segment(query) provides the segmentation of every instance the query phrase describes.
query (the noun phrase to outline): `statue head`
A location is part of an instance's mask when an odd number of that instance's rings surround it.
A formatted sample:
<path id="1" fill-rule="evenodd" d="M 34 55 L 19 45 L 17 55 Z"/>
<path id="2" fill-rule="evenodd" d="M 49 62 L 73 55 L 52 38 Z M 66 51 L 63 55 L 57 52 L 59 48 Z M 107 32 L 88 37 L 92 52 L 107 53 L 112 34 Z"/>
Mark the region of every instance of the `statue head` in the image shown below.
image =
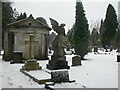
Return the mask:
<path id="1" fill-rule="evenodd" d="M 64 27 L 66 25 L 63 23 L 59 26 Z"/>

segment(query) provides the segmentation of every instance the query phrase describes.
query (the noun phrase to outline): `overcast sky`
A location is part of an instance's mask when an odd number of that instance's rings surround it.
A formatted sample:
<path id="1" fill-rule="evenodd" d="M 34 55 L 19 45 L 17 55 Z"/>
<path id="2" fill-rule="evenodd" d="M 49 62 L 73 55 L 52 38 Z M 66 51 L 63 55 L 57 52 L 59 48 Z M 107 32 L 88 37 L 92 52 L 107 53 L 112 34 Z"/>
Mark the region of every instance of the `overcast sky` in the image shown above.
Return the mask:
<path id="1" fill-rule="evenodd" d="M 48 21 L 46 22 L 50 25 L 49 17 L 50 18 L 52 18 L 56 20 L 60 23 L 64 23 L 67 25 L 65 26 L 66 32 L 72 27 L 72 26 L 75 21 L 75 10 L 76 0 L 11 0 L 14 2 L 12 6 L 14 7 L 12 8 L 16 8 L 19 13 L 24 12 L 28 13 L 26 14 L 28 15 L 33 14 L 33 16 L 34 18 L 39 17 L 43 17 Z M 92 23 L 90 22 L 100 21 L 100 19 L 105 18 L 106 11 L 108 4 L 112 4 L 114 7 L 117 13 L 118 11 L 118 1 L 120 0 L 82 0 L 83 4 L 87 19 L 88 19 L 90 25 Z"/>

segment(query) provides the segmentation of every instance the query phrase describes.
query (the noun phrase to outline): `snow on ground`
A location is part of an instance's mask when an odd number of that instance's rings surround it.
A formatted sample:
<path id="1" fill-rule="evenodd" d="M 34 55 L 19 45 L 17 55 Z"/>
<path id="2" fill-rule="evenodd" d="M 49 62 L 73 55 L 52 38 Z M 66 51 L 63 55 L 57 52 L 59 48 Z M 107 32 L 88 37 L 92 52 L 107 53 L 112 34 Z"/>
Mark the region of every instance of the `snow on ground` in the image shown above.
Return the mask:
<path id="1" fill-rule="evenodd" d="M 85 58 L 88 60 L 83 60 L 82 62 L 82 66 L 75 66 L 70 68 L 69 72 L 70 80 L 76 80 L 76 82 L 74 83 L 67 83 L 57 84 L 53 87 L 58 88 L 82 88 L 80 87 L 87 88 L 118 88 L 118 62 L 115 61 L 117 60 L 115 51 L 109 54 L 109 52 L 106 54 L 102 52 L 100 52 L 100 54 L 89 53 Z M 2 87 L 0 87 L 1 88 L 43 88 L 44 86 L 45 85 L 40 85 L 36 83 L 28 77 L 24 75 L 24 74 L 20 72 L 20 68 L 25 64 L 11 64 L 2 60 L 0 60 L 0 68 L 3 68 L 1 69 L 0 70 L 0 80 L 2 79 L 2 82 L 1 81 L 0 84 L 2 83 Z M 42 67 L 44 69 L 42 70 L 47 70 L 46 68 L 46 64 L 49 62 L 46 60 L 42 61 L 38 61 Z M 66 55 L 67 60 L 70 67 L 72 64 L 72 57 L 75 55 Z M 43 76 L 39 75 L 37 76 L 41 77 Z M 0 58 L 2 58 L 1 56 Z"/>

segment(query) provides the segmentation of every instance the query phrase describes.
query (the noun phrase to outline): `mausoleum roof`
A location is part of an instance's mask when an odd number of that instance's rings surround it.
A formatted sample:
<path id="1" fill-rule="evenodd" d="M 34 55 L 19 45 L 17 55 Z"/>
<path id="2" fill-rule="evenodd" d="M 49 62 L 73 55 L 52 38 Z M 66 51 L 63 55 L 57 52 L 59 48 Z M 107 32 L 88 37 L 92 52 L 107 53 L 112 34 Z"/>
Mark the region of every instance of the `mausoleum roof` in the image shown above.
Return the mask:
<path id="1" fill-rule="evenodd" d="M 30 28 L 28 27 L 33 28 L 45 28 L 51 30 L 51 28 L 47 25 L 43 23 L 42 22 L 35 19 L 34 18 L 32 15 L 32 13 L 29 17 L 15 22 L 8 24 L 8 27 L 17 28 L 23 27 L 27 27 Z"/>

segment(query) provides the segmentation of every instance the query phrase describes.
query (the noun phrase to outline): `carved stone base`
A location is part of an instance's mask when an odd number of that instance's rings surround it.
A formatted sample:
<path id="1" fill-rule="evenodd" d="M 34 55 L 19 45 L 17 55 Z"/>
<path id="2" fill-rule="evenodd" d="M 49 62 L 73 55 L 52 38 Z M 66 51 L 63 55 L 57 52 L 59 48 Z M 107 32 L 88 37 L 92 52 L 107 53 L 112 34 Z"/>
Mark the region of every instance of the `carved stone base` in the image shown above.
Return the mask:
<path id="1" fill-rule="evenodd" d="M 27 61 L 23 67 L 22 66 L 22 70 L 30 71 L 31 70 L 41 70 L 42 69 L 41 65 L 40 67 L 38 62 L 37 64 L 37 61 L 34 59 L 30 59 L 32 60 L 27 60 Z"/>
<path id="2" fill-rule="evenodd" d="M 51 80 L 55 83 L 67 82 L 71 81 L 69 79 L 69 74 L 67 70 L 66 71 L 60 70 L 62 71 L 57 71 L 51 72 Z"/>
<path id="3" fill-rule="evenodd" d="M 70 69 L 70 66 L 68 66 L 68 62 L 64 60 L 51 60 L 50 60 L 48 65 L 47 63 L 47 68 L 51 70 L 66 69 Z"/>

